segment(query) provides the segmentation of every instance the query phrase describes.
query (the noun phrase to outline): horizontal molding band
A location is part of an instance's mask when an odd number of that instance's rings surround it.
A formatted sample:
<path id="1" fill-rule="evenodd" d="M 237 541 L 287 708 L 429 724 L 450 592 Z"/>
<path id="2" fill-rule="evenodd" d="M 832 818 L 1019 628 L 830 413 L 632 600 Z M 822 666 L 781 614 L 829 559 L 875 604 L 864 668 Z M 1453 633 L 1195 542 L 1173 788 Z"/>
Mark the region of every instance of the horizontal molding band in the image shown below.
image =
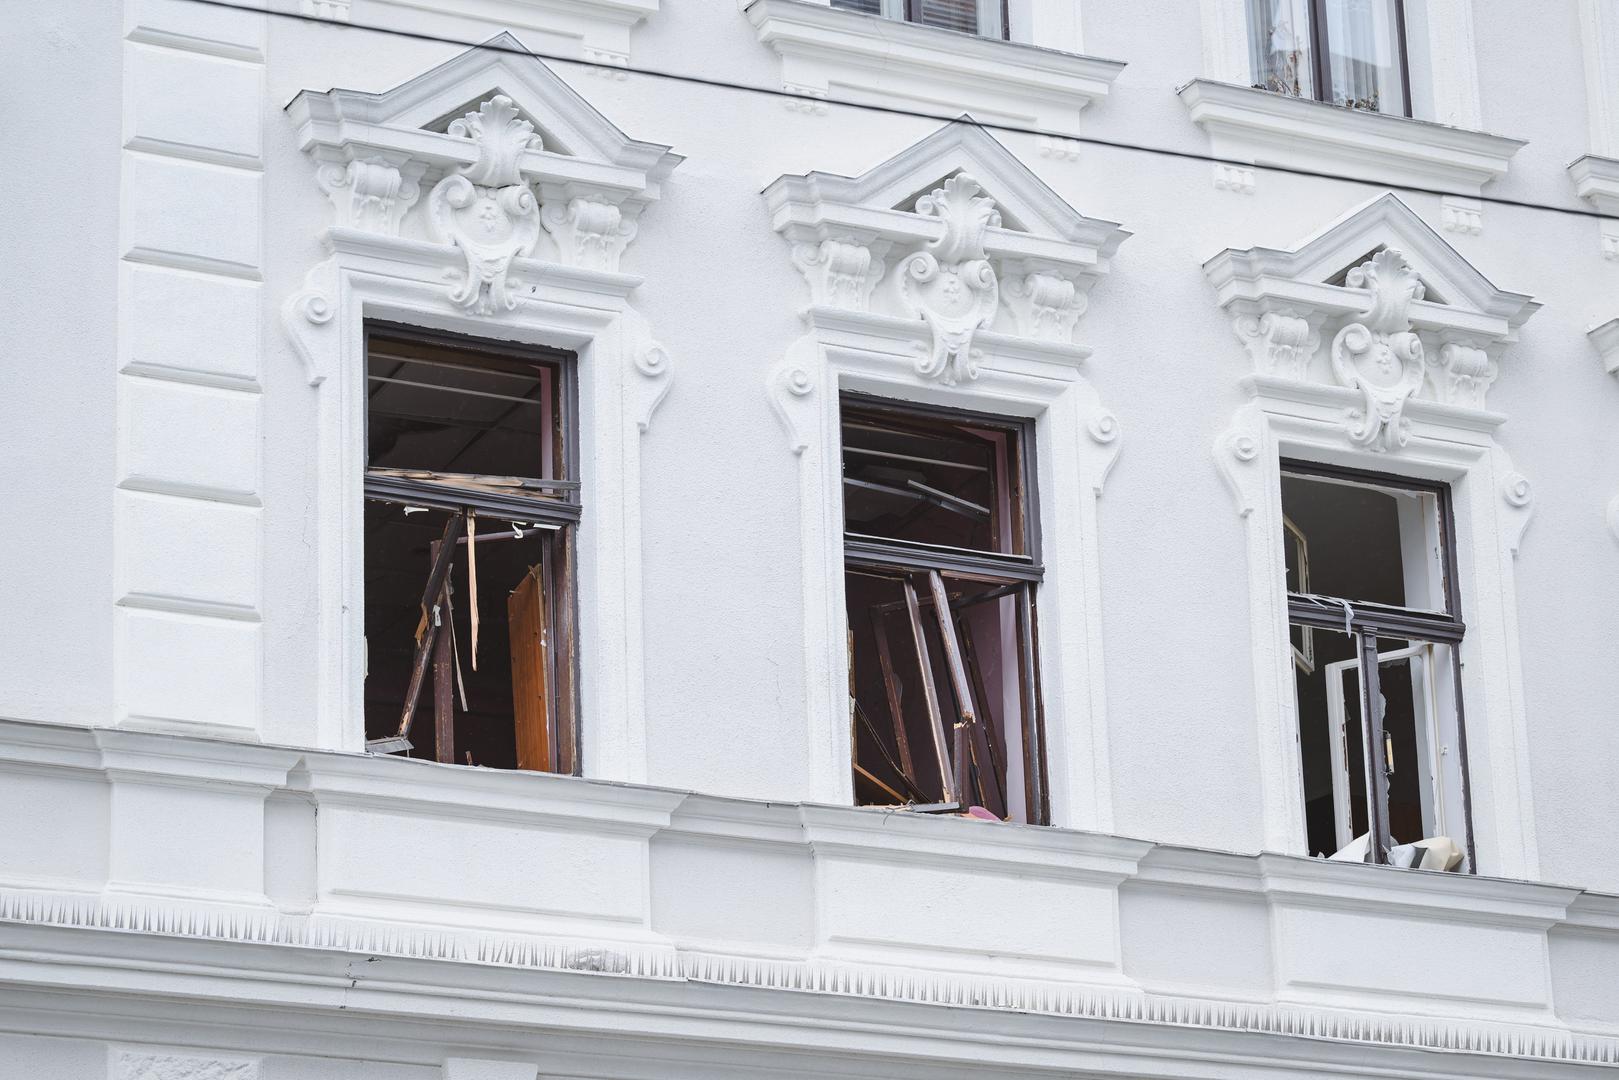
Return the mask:
<path id="1" fill-rule="evenodd" d="M 922 1004 L 1282 1036 L 1573 1063 L 1619 1065 L 1619 1039 L 1528 1025 L 1350 1012 L 1304 1005 L 1226 1001 L 1138 992 L 1134 990 L 927 971 L 823 959 L 787 960 L 673 950 L 667 947 L 560 943 L 533 937 L 437 927 L 417 927 L 336 916 L 286 914 L 263 908 L 140 897 L 0 889 L 0 923 L 105 931 L 537 970 L 575 972 Z M 252 968 L 243 956 L 241 975 Z"/>

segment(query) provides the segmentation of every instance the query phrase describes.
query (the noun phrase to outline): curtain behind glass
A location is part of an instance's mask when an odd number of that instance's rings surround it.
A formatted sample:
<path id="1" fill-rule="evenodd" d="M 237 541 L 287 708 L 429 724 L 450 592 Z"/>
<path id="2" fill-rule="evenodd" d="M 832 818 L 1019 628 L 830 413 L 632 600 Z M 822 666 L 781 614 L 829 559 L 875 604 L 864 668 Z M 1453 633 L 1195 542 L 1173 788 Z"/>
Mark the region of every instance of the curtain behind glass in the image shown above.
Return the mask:
<path id="1" fill-rule="evenodd" d="M 1250 51 L 1253 84 L 1275 92 L 1304 97 L 1314 97 L 1309 6 L 1309 0 L 1248 0 Z"/>
<path id="2" fill-rule="evenodd" d="M 881 14 L 882 0 L 831 0 L 832 7 L 876 15 Z"/>
<path id="3" fill-rule="evenodd" d="M 1405 105 L 1398 48 L 1396 0 L 1326 0 L 1327 32 L 1333 103 L 1367 111 L 1404 114 Z"/>

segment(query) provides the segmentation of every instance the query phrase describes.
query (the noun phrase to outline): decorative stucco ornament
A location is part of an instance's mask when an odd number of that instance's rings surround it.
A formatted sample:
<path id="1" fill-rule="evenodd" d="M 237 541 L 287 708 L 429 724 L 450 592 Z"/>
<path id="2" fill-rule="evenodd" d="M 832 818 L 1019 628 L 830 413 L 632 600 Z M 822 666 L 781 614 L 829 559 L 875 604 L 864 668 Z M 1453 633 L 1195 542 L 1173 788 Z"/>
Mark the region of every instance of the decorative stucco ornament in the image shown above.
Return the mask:
<path id="1" fill-rule="evenodd" d="M 1409 425 L 1403 414 L 1406 402 L 1423 386 L 1426 369 L 1424 349 L 1410 322 L 1410 304 L 1425 297 L 1424 284 L 1401 252 L 1387 247 L 1347 273 L 1346 284 L 1351 288 L 1370 290 L 1372 303 L 1359 319 L 1340 328 L 1331 345 L 1332 371 L 1341 384 L 1363 393 L 1363 408 L 1349 413 L 1347 432 L 1352 443 L 1380 452 L 1406 445 Z"/>
<path id="2" fill-rule="evenodd" d="M 961 377 L 974 378 L 978 372 L 971 354 L 973 334 L 993 318 L 999 302 L 998 277 L 984 250 L 985 230 L 1002 222 L 998 209 L 974 178 L 962 172 L 916 202 L 919 215 L 938 218 L 944 225 L 944 235 L 906 259 L 902 293 L 914 313 L 928 322 L 932 335 L 931 350 L 916 364 L 919 375 L 940 378 L 945 385 L 954 385 Z"/>
<path id="3" fill-rule="evenodd" d="M 511 98 L 499 94 L 448 126 L 449 134 L 474 140 L 479 156 L 474 164 L 457 168 L 438 183 L 429 196 L 429 222 L 436 238 L 461 248 L 466 260 L 466 279 L 450 291 L 450 300 L 458 306 L 489 315 L 497 308 L 514 309 L 518 300 L 509 290 L 507 277 L 512 258 L 531 254 L 542 230 L 538 202 L 518 166 L 523 151 L 540 148 L 540 139 L 529 122 L 521 118 Z"/>

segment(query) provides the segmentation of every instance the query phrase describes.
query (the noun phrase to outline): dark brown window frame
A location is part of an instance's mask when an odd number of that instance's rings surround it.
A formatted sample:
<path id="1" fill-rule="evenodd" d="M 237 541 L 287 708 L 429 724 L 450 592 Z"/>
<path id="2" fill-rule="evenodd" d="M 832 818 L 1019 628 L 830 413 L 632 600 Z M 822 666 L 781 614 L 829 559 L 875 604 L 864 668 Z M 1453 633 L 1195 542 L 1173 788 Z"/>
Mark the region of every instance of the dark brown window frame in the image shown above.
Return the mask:
<path id="1" fill-rule="evenodd" d="M 367 461 L 361 499 L 451 511 L 443 536 L 433 545 L 435 560 L 445 544 L 465 545 L 468 518 L 488 518 L 508 525 L 504 533 L 482 534 L 485 542 L 511 535 L 511 522 L 555 526 L 543 555 L 544 571 L 556 588 L 547 600 L 558 649 L 553 652 L 548 692 L 557 739 L 552 741 L 548 771 L 581 776 L 578 652 L 577 526 L 582 516 L 579 449 L 577 356 L 565 350 L 481 337 L 391 321 L 370 319 L 364 321 L 362 353 L 369 363 L 374 337 L 401 339 L 464 354 L 469 368 L 488 367 L 480 360 L 505 360 L 529 367 L 544 365 L 552 370 L 557 401 L 557 469 L 562 479 L 531 478 L 539 489 L 557 492 L 553 498 L 474 490 L 424 479 L 372 472 Z M 368 742 L 368 748 L 390 754 L 410 734 L 422 672 L 414 673 L 399 731 L 392 737 Z M 435 759 L 454 764 L 453 735 L 442 719 L 444 710 L 435 705 Z M 447 574 L 447 559 L 434 567 L 422 596 L 425 615 Z M 431 641 L 437 630 L 429 619 L 425 639 Z M 368 408 L 361 429 L 369 430 Z"/>
<path id="2" fill-rule="evenodd" d="M 1017 436 L 1025 555 L 998 554 L 882 538 L 844 531 L 844 573 L 853 567 L 926 577 L 937 613 L 943 593 L 941 574 L 1005 587 L 1019 595 L 1017 622 L 1021 659 L 1025 800 L 1029 824 L 1050 825 L 1050 792 L 1038 652 L 1038 614 L 1035 591 L 1045 572 L 1040 560 L 1041 542 L 1036 484 L 1037 466 L 1034 420 L 898 400 L 846 390 L 839 395 L 839 420 L 850 404 L 864 412 L 889 413 L 899 418 L 927 418 L 979 424 L 1014 432 Z M 941 806 L 915 809 L 952 811 L 966 808 L 959 796 L 964 789 L 969 736 L 958 723 L 952 753 L 954 776 L 947 779 L 947 801 Z M 924 692 L 938 728 L 943 699 L 928 670 L 923 668 Z M 966 678 L 946 635 L 947 664 L 955 683 Z M 918 597 L 907 576 L 906 593 L 913 606 Z M 843 448 L 839 441 L 840 475 Z"/>
<path id="3" fill-rule="evenodd" d="M 1388 851 L 1393 845 L 1388 822 L 1389 787 L 1382 714 L 1371 705 L 1380 699 L 1378 636 L 1449 644 L 1455 704 L 1465 851 L 1469 872 L 1478 873 L 1474 836 L 1460 645 L 1467 629 L 1461 614 L 1453 493 L 1449 484 L 1386 473 L 1284 458 L 1280 464 L 1281 475 L 1344 481 L 1357 484 L 1430 494 L 1435 497 L 1443 546 L 1445 612 L 1431 612 L 1333 597 L 1331 604 L 1293 592 L 1288 593 L 1289 624 L 1349 633 L 1356 641 L 1361 687 L 1360 709 L 1365 773 L 1372 789 L 1367 792 L 1367 825 L 1372 837 L 1372 862 L 1386 865 Z"/>

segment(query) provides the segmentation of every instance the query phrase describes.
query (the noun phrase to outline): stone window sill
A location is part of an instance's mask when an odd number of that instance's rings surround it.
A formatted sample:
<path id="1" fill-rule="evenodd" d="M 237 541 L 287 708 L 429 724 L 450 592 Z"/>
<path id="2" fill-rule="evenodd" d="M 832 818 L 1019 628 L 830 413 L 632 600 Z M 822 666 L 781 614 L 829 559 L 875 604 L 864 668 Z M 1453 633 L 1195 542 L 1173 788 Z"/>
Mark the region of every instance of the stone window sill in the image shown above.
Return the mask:
<path id="1" fill-rule="evenodd" d="M 1506 174 L 1511 158 L 1525 141 L 1408 118 L 1358 111 L 1225 82 L 1196 78 L 1178 90 L 1192 120 L 1208 133 L 1213 155 L 1238 161 L 1297 168 L 1388 184 L 1434 188 L 1464 196 L 1478 196 L 1484 185 Z"/>
<path id="2" fill-rule="evenodd" d="M 1111 84 L 1125 65 L 1120 62 L 880 18 L 801 0 L 754 0 L 744 9 L 760 40 L 781 56 L 783 88 L 804 96 L 803 112 L 826 112 L 826 100 L 893 105 L 950 117 L 966 110 L 981 120 L 1017 124 L 1065 134 L 1076 133 L 1076 113 L 1108 96 Z"/>

